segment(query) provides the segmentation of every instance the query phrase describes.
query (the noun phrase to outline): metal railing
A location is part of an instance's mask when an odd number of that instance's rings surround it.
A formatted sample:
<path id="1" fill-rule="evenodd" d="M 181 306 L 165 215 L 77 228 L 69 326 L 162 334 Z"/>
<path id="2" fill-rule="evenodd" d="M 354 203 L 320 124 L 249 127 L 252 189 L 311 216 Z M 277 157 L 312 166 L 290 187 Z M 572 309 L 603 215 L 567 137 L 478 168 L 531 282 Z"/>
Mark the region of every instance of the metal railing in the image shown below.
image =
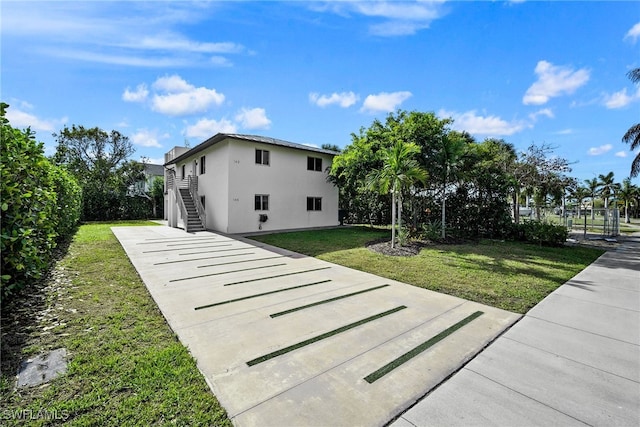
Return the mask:
<path id="1" fill-rule="evenodd" d="M 186 207 L 182 198 L 182 196 L 179 190 L 178 180 L 176 176 L 176 172 L 173 170 L 170 171 L 173 179 L 170 181 L 172 182 L 171 189 L 177 202 L 183 222 L 185 230 L 188 232 L 188 222 L 187 218 L 188 218 Z"/>
<path id="2" fill-rule="evenodd" d="M 206 229 L 206 215 L 204 207 L 198 195 L 198 177 L 189 175 L 188 178 L 188 184 L 189 192 L 195 204 L 198 215 L 202 224 Z"/>

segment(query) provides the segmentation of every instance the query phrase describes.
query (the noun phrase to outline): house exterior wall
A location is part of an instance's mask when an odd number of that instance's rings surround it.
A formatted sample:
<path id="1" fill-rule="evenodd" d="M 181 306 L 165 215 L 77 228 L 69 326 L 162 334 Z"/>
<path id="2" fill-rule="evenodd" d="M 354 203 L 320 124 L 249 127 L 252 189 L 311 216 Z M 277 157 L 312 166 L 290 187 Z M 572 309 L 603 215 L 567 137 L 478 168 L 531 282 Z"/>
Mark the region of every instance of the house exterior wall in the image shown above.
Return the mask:
<path id="1" fill-rule="evenodd" d="M 327 181 L 326 168 L 330 166 L 332 159 L 331 155 L 235 139 L 230 147 L 229 192 L 229 224 L 227 232 L 235 233 L 338 225 L 338 189 Z M 256 194 L 269 195 L 269 207 L 267 211 L 256 211 L 254 203 Z M 255 164 L 255 149 L 269 150 L 270 165 Z M 307 197 L 322 197 L 322 211 L 307 211 Z M 322 158 L 322 171 L 307 171 L 307 160 L 308 156 Z M 269 219 L 263 223 L 259 222 L 259 214 L 266 214 Z"/>
<path id="2" fill-rule="evenodd" d="M 205 203 L 206 223 L 205 228 L 224 232 L 228 232 L 229 214 L 229 145 L 228 141 L 223 141 L 210 148 L 199 153 L 195 156 L 200 163 L 200 157 L 205 156 L 205 174 L 199 175 L 199 167 L 197 168 L 198 184 L 198 196 L 205 196 Z"/>

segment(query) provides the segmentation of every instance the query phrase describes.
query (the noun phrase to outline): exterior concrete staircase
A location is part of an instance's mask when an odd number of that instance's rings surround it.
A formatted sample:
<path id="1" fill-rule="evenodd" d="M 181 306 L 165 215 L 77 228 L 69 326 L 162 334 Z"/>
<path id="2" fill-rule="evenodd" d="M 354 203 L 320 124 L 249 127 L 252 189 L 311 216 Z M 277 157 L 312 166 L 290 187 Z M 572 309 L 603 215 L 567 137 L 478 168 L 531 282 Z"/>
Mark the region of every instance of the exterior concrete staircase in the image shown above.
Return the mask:
<path id="1" fill-rule="evenodd" d="M 190 232 L 203 231 L 207 231 L 203 224 L 198 214 L 196 206 L 194 201 L 190 193 L 188 188 L 179 188 L 180 195 L 184 203 L 185 209 L 186 207 L 187 216 L 184 220 L 185 226 L 185 231 Z"/>

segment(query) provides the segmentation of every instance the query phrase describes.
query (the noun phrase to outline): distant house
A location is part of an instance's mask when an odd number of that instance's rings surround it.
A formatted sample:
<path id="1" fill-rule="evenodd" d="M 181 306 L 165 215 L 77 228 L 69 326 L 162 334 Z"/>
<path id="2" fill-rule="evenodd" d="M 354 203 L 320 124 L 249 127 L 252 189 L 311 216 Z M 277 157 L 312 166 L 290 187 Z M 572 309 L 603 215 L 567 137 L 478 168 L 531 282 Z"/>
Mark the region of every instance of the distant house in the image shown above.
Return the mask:
<path id="1" fill-rule="evenodd" d="M 213 230 L 228 233 L 242 233 L 263 230 L 281 230 L 338 225 L 338 189 L 326 180 L 335 152 L 262 136 L 219 133 L 193 148 L 176 147 L 165 155 L 165 218 L 170 226 L 177 227 L 181 224 L 186 231 Z"/>
<path id="2" fill-rule="evenodd" d="M 164 166 L 155 164 L 143 163 L 143 169 L 144 179 L 139 180 L 128 187 L 128 195 L 133 196 L 142 196 L 149 197 L 150 195 L 153 182 L 156 178 L 164 178 Z"/>

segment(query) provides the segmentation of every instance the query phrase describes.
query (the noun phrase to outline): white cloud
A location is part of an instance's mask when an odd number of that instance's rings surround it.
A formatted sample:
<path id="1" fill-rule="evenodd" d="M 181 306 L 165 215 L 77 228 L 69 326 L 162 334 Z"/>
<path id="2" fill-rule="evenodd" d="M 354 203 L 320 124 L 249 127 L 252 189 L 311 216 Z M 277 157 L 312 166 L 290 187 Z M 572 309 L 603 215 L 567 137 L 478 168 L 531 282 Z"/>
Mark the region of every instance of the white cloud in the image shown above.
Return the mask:
<path id="1" fill-rule="evenodd" d="M 230 60 L 225 57 L 215 55 L 217 56 L 212 56 L 210 59 L 210 63 L 211 63 L 216 66 L 221 67 L 229 67 L 233 66 L 233 64 Z"/>
<path id="2" fill-rule="evenodd" d="M 569 135 L 574 133 L 574 130 L 569 128 L 570 129 L 565 129 L 555 132 L 556 135 Z"/>
<path id="3" fill-rule="evenodd" d="M 446 12 L 443 7 L 444 1 L 419 0 L 414 2 L 404 1 L 341 1 L 318 3 L 312 1 L 309 7 L 316 12 L 330 12 L 346 18 L 353 14 L 363 15 L 373 20 L 382 21 L 371 24 L 368 29 L 372 34 L 380 36 L 392 36 L 411 35 L 423 29 L 429 28 L 431 22 L 444 16 Z"/>
<path id="4" fill-rule="evenodd" d="M 68 49 L 51 47 L 41 53 L 53 56 L 81 61 L 103 63 L 115 65 L 152 68 L 184 67 L 190 65 L 192 62 L 184 58 L 165 56 L 155 58 L 150 56 L 142 57 L 131 55 L 100 53 L 90 51 L 76 48 Z"/>
<path id="5" fill-rule="evenodd" d="M 429 28 L 431 22 L 439 18 L 444 15 L 441 6 L 443 2 L 437 1 L 402 2 L 384 1 L 377 1 L 375 2 L 355 2 L 351 4 L 356 12 L 369 17 L 386 19 L 385 22 L 374 24 L 370 26 L 370 33 L 381 36 L 392 36 L 411 35 L 423 29 Z"/>
<path id="6" fill-rule="evenodd" d="M 368 112 L 372 113 L 381 112 L 392 112 L 401 104 L 406 100 L 412 96 L 412 93 L 408 91 L 401 91 L 392 93 L 382 92 L 376 95 L 368 95 L 365 100 L 361 109 L 362 112 Z"/>
<path id="7" fill-rule="evenodd" d="M 550 118 L 554 118 L 554 115 L 552 110 L 548 108 L 546 108 L 538 111 L 534 113 L 529 114 L 529 118 L 534 122 L 537 121 L 538 117 L 543 116 Z"/>
<path id="8" fill-rule="evenodd" d="M 142 83 L 137 86 L 135 91 L 130 91 L 128 86 L 125 90 L 122 96 L 122 99 L 127 102 L 143 102 L 146 100 L 149 93 L 146 84 Z"/>
<path id="9" fill-rule="evenodd" d="M 153 85 L 153 89 L 166 93 L 161 94 L 155 93 L 152 99 L 152 109 L 157 112 L 172 116 L 179 116 L 200 113 L 208 110 L 211 105 L 220 105 L 224 102 L 225 96 L 214 89 L 209 89 L 205 87 L 196 87 L 190 84 L 177 75 L 158 78 Z"/>
<path id="10" fill-rule="evenodd" d="M 611 144 L 607 144 L 597 147 L 593 147 L 589 148 L 587 154 L 592 156 L 596 156 L 604 154 L 610 151 L 613 147 Z"/>
<path id="11" fill-rule="evenodd" d="M 442 118 L 450 117 L 454 119 L 453 128 L 459 131 L 465 131 L 471 134 L 476 135 L 503 136 L 511 135 L 524 129 L 528 125 L 520 121 L 515 121 L 509 122 L 497 116 L 483 116 L 477 115 L 475 110 L 473 110 L 462 113 L 440 110 L 437 115 Z"/>
<path id="12" fill-rule="evenodd" d="M 627 153 L 624 151 L 619 151 L 615 153 L 615 156 L 618 157 L 623 158 L 627 157 Z"/>
<path id="13" fill-rule="evenodd" d="M 249 109 L 243 108 L 235 117 L 236 122 L 239 122 L 243 128 L 250 129 L 268 129 L 272 121 L 267 118 L 265 109 L 261 108 L 257 108 Z"/>
<path id="14" fill-rule="evenodd" d="M 153 84 L 152 86 L 155 90 L 159 91 L 174 92 L 185 92 L 193 90 L 194 86 L 185 81 L 184 79 L 177 75 L 170 76 L 166 76 L 158 78 Z"/>
<path id="15" fill-rule="evenodd" d="M 136 40 L 132 42 L 119 44 L 119 46 L 137 49 L 187 52 L 210 53 L 242 53 L 245 49 L 243 45 L 231 42 L 201 42 L 190 40 L 179 34 L 175 33 L 167 33 L 162 35 L 152 36 L 145 36 L 140 40 Z"/>
<path id="16" fill-rule="evenodd" d="M 34 131 L 54 132 L 59 127 L 67 122 L 69 118 L 65 117 L 58 119 L 42 119 L 30 113 L 11 106 L 6 111 L 6 117 L 10 122 L 12 127 L 22 129 L 29 127 Z M 29 106 L 27 102 L 20 105 Z"/>
<path id="17" fill-rule="evenodd" d="M 144 147 L 153 147 L 162 148 L 162 145 L 158 142 L 159 136 L 157 135 L 157 131 L 151 131 L 147 129 L 140 129 L 130 137 L 134 144 Z M 161 136 L 163 138 L 169 137 L 166 134 Z"/>
<path id="18" fill-rule="evenodd" d="M 310 102 L 320 107 L 325 107 L 329 105 L 336 104 L 343 108 L 347 108 L 355 104 L 359 100 L 359 96 L 354 93 L 350 91 L 350 92 L 333 93 L 330 95 L 321 95 L 317 93 L 310 93 L 309 98 Z"/>
<path id="19" fill-rule="evenodd" d="M 180 32 L 184 25 L 192 25 L 207 18 L 206 9 L 218 7 L 208 2 L 127 2 L 125 14 L 122 5 L 114 2 L 56 2 L 42 2 L 35 9 L 31 2 L 13 2 L 9 7 L 3 7 L 2 33 L 21 37 L 28 51 L 50 56 L 68 58 L 82 61 L 113 64 L 134 67 L 160 67 L 167 68 L 201 66 L 206 63 L 207 54 L 244 54 L 248 51 L 243 45 L 230 41 L 209 41 L 218 34 L 207 33 L 200 35 L 201 40 L 192 39 Z M 211 64 L 219 67 L 219 59 Z"/>
<path id="20" fill-rule="evenodd" d="M 237 133 L 237 128 L 235 124 L 224 118 L 218 121 L 211 119 L 202 118 L 193 125 L 187 127 L 185 131 L 185 136 L 197 138 L 207 138 L 219 133 Z"/>
<path id="21" fill-rule="evenodd" d="M 637 100 L 640 99 L 640 88 L 636 93 L 632 95 L 628 95 L 625 87 L 623 89 L 610 95 L 604 95 L 604 102 L 605 106 L 609 109 L 615 109 L 624 107 Z"/>
<path id="22" fill-rule="evenodd" d="M 523 98 L 524 105 L 541 105 L 547 103 L 551 98 L 566 94 L 571 94 L 580 87 L 587 83 L 589 79 L 589 71 L 586 69 L 573 70 L 571 67 L 554 65 L 541 59 L 538 63 L 534 71 L 538 76 L 538 80 L 529 87 Z"/>
<path id="23" fill-rule="evenodd" d="M 638 22 L 627 32 L 623 40 L 625 40 L 630 39 L 632 43 L 634 43 L 635 44 L 640 36 L 640 22 Z"/>

